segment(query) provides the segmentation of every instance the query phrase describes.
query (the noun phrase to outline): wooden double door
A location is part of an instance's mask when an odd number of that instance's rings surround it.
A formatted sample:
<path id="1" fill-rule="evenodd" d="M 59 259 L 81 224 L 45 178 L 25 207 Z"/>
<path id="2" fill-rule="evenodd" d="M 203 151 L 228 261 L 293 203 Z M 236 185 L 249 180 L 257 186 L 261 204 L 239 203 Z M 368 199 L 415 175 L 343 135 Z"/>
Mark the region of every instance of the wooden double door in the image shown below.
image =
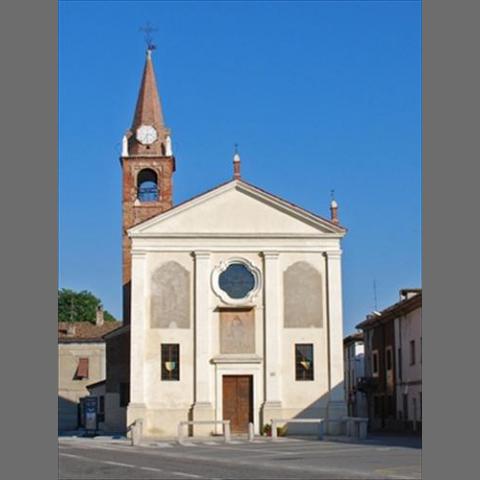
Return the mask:
<path id="1" fill-rule="evenodd" d="M 223 419 L 231 421 L 231 429 L 233 433 L 244 433 L 248 432 L 248 423 L 253 421 L 253 375 L 223 375 Z"/>

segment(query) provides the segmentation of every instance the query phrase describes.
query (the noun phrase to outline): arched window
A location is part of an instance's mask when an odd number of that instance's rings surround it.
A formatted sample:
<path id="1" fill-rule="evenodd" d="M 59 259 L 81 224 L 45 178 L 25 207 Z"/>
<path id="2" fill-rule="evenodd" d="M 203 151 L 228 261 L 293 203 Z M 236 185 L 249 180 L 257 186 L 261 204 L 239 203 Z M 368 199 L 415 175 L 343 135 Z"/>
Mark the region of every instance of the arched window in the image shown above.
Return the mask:
<path id="1" fill-rule="evenodd" d="M 137 196 L 140 202 L 149 202 L 158 200 L 158 189 L 157 176 L 156 172 L 150 169 L 144 169 L 139 172 L 137 179 Z"/>

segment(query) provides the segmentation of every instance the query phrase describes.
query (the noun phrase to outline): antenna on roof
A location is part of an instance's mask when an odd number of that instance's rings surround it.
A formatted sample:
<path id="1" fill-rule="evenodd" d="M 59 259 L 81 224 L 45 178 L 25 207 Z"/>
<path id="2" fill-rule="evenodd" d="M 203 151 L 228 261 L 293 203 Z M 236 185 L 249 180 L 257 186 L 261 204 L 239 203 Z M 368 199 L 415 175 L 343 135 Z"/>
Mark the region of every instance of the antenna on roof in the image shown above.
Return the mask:
<path id="1" fill-rule="evenodd" d="M 152 32 L 154 32 L 158 30 L 158 29 L 154 27 L 147 21 L 145 25 L 138 30 L 144 32 L 145 36 L 145 41 L 147 45 L 147 51 L 150 52 L 155 49 L 156 49 L 156 45 L 153 42 Z"/>
<path id="2" fill-rule="evenodd" d="M 374 311 L 378 311 L 377 300 L 377 292 L 376 281 L 374 277 L 373 284 L 374 302 Z"/>

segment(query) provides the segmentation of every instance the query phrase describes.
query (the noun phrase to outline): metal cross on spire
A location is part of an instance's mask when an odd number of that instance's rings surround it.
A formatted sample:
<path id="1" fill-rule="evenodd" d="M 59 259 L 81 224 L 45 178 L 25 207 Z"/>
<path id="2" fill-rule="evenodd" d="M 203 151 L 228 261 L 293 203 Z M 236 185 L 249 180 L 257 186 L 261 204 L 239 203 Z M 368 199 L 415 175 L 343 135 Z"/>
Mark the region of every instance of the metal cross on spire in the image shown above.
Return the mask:
<path id="1" fill-rule="evenodd" d="M 145 41 L 147 45 L 147 49 L 150 51 L 155 49 L 156 47 L 154 43 L 153 42 L 152 32 L 154 32 L 158 30 L 158 29 L 154 27 L 147 21 L 145 25 L 138 30 L 144 32 L 145 36 Z"/>
<path id="2" fill-rule="evenodd" d="M 335 198 L 335 191 L 333 188 L 330 192 L 331 200 L 333 201 Z"/>

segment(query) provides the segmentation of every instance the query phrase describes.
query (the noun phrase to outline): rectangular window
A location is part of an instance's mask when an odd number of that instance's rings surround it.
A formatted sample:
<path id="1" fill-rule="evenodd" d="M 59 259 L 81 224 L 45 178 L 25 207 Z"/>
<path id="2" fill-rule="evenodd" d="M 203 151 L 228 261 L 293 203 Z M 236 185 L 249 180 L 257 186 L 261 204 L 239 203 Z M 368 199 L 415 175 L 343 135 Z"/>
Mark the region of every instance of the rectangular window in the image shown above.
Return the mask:
<path id="1" fill-rule="evenodd" d="M 388 371 L 392 370 L 392 364 L 393 366 L 392 357 L 392 346 L 391 348 L 390 346 L 386 348 L 386 370 Z"/>
<path id="2" fill-rule="evenodd" d="M 295 368 L 296 380 L 299 381 L 314 380 L 313 352 L 313 344 L 295 344 Z"/>
<path id="3" fill-rule="evenodd" d="M 415 342 L 416 341 L 412 340 L 410 342 L 410 365 L 414 365 L 415 363 Z"/>
<path id="4" fill-rule="evenodd" d="M 372 375 L 374 376 L 378 376 L 379 372 L 378 352 L 378 351 L 376 350 L 372 352 Z"/>
<path id="5" fill-rule="evenodd" d="M 403 394 L 403 416 L 404 420 L 408 420 L 408 394 Z"/>
<path id="6" fill-rule="evenodd" d="M 161 344 L 161 379 L 167 381 L 178 381 L 180 378 L 179 351 L 179 344 Z"/>
<path id="7" fill-rule="evenodd" d="M 420 422 L 422 419 L 422 392 L 419 392 L 419 416 Z"/>
<path id="8" fill-rule="evenodd" d="M 128 406 L 130 394 L 130 387 L 129 383 L 124 382 L 119 384 L 119 393 L 120 407 L 124 407 Z"/>
<path id="9" fill-rule="evenodd" d="M 77 367 L 74 378 L 78 380 L 84 379 L 88 379 L 89 373 L 89 359 L 87 358 L 79 358 L 78 364 Z"/>

